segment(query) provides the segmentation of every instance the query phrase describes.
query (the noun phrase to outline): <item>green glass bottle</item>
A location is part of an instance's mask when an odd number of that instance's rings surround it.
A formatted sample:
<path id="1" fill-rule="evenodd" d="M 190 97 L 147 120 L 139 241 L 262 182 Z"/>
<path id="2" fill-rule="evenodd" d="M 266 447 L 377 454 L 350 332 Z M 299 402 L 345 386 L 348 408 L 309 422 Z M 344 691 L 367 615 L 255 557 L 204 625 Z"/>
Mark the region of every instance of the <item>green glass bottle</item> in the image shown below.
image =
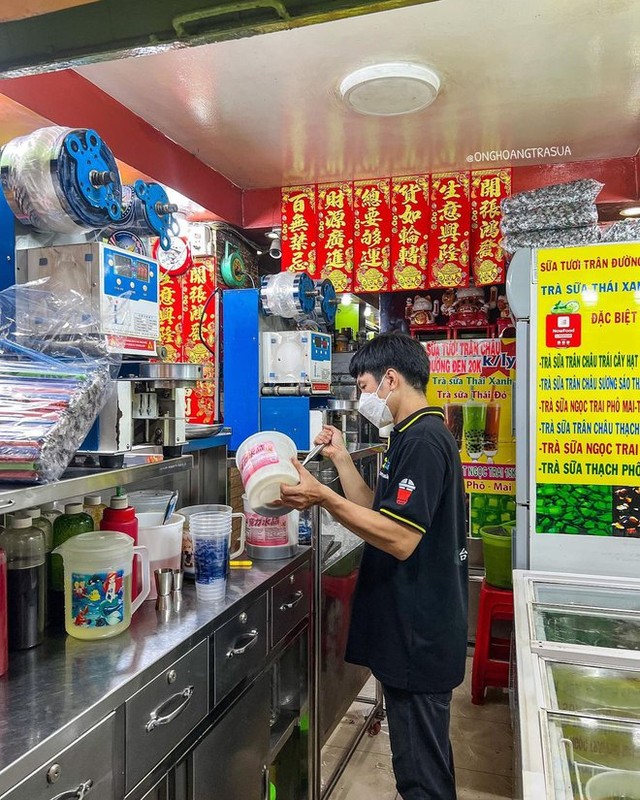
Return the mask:
<path id="1" fill-rule="evenodd" d="M 79 534 L 94 531 L 94 525 L 92 517 L 83 511 L 83 503 L 70 503 L 65 505 L 64 513 L 53 521 L 53 549 L 57 548 L 70 538 Z M 50 591 L 50 617 L 51 623 L 60 626 L 64 626 L 64 578 L 63 561 L 60 555 L 54 553 L 51 558 Z"/>

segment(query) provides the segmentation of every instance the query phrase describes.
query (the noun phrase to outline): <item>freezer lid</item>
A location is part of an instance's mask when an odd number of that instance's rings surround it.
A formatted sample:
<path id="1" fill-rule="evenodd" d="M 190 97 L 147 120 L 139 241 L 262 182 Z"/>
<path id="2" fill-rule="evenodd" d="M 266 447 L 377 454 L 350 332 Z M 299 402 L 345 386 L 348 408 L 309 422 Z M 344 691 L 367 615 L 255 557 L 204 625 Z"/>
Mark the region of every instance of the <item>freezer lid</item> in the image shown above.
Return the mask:
<path id="1" fill-rule="evenodd" d="M 533 595 L 536 602 L 540 604 L 557 605 L 599 609 L 640 612 L 640 590 L 592 586 L 588 584 L 580 585 L 565 585 L 555 582 L 548 582 L 532 581 Z"/>
<path id="2" fill-rule="evenodd" d="M 561 644 L 591 648 L 604 648 L 609 650 L 630 651 L 635 654 L 640 653 L 640 614 L 598 611 L 585 609 L 576 609 L 569 607 L 552 607 L 535 604 L 532 607 L 532 616 L 533 638 L 539 642 Z"/>
<path id="3" fill-rule="evenodd" d="M 543 663 L 545 698 L 550 709 L 600 717 L 617 718 L 628 718 L 640 722 L 640 664 L 637 671 L 612 667 L 597 667 L 586 664 L 569 663 L 550 660 Z"/>

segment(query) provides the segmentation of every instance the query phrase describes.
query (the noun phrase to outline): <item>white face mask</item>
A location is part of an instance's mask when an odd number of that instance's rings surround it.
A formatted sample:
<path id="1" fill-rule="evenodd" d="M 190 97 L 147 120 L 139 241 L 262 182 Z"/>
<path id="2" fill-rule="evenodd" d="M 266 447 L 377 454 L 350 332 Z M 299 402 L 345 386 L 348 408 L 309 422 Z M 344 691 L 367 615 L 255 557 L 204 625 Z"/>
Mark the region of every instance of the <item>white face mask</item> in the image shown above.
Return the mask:
<path id="1" fill-rule="evenodd" d="M 394 423 L 393 416 L 387 405 L 388 400 L 392 393 L 392 391 L 383 399 L 379 397 L 378 392 L 384 380 L 384 375 L 379 384 L 375 393 L 367 392 L 362 392 L 359 399 L 358 410 L 361 415 L 379 429 Z"/>

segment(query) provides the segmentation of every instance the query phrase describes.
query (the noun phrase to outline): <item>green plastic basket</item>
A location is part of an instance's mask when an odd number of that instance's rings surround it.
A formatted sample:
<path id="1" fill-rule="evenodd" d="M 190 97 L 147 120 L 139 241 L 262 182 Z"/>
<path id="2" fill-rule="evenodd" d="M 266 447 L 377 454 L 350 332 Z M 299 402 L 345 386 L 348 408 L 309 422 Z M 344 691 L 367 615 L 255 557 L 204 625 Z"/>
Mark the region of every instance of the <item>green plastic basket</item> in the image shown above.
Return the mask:
<path id="1" fill-rule="evenodd" d="M 512 580 L 512 559 L 511 552 L 512 536 L 511 531 L 515 524 L 514 520 L 498 525 L 485 526 L 480 529 L 483 545 L 486 582 L 492 586 L 505 589 L 511 589 L 513 585 Z"/>

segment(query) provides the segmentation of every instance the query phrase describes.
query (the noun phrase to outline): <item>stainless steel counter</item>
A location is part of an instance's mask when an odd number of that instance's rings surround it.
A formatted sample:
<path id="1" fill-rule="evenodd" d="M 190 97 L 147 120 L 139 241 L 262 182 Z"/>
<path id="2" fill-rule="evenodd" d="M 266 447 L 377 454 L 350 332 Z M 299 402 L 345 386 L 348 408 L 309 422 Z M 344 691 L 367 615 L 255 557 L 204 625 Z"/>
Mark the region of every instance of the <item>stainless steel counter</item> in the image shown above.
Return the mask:
<path id="1" fill-rule="evenodd" d="M 9 673 L 0 680 L 0 795 L 77 738 L 84 731 L 115 709 L 159 672 L 233 616 L 235 605 L 265 591 L 277 582 L 283 569 L 291 570 L 310 558 L 309 548 L 299 548 L 299 553 L 290 560 L 255 562 L 251 570 L 235 570 L 231 572 L 225 602 L 215 606 L 197 604 L 193 584 L 185 585 L 181 610 L 163 619 L 155 609 L 155 602 L 146 602 L 133 617 L 131 626 L 124 634 L 102 641 L 88 642 L 76 640 L 61 633 L 47 636 L 43 645 L 28 651 L 12 654 Z"/>

